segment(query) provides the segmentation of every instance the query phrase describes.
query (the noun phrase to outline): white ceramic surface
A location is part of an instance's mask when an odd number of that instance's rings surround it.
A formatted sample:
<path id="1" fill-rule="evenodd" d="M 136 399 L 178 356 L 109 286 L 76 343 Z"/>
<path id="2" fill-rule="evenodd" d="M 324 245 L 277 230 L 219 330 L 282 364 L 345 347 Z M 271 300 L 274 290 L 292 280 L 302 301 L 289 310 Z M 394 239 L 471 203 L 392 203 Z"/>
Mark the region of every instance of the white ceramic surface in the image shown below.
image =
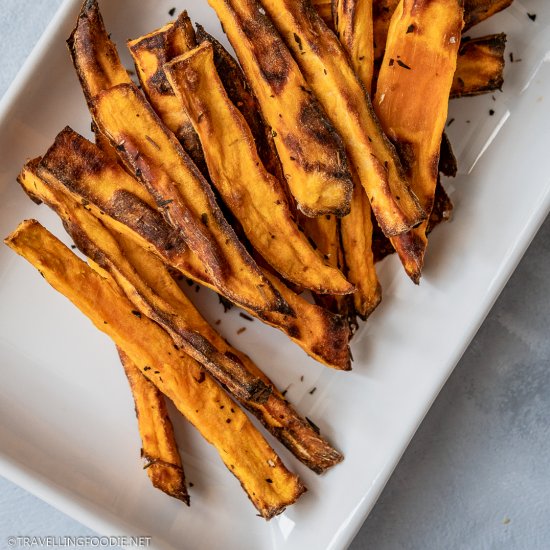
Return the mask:
<path id="1" fill-rule="evenodd" d="M 298 503 L 268 525 L 259 520 L 235 480 L 225 470 L 215 453 L 180 419 L 176 427 L 189 480 L 194 483 L 191 510 L 152 489 L 140 467 L 139 444 L 130 396 L 111 344 L 62 297 L 54 293 L 31 267 L 4 247 L 0 251 L 0 360 L 4 373 L 0 394 L 0 472 L 98 531 L 151 535 L 158 548 L 211 548 L 222 544 L 228 548 L 342 548 L 349 542 L 371 508 L 414 431 L 515 266 L 549 208 L 550 181 L 541 162 L 547 148 L 546 129 L 550 120 L 550 68 L 548 64 L 550 11 L 543 1 L 524 1 L 478 31 L 507 30 L 510 38 L 508 51 L 522 51 L 522 62 L 508 66 L 504 94 L 453 103 L 451 117 L 456 119 L 449 130 L 464 171 L 474 169 L 451 183 L 456 209 L 455 221 L 436 230 L 431 243 L 426 275 L 420 288 L 414 288 L 405 278 L 394 258 L 380 266 L 385 301 L 354 342 L 354 373 L 335 373 L 315 364 L 276 331 L 243 321 L 235 311 L 224 316 L 215 300 L 204 289 L 196 296 L 211 319 L 222 318 L 222 333 L 247 352 L 280 384 L 301 412 L 312 418 L 346 455 L 346 461 L 324 477 L 313 476 L 281 449 L 285 461 L 302 475 L 310 491 Z M 5 236 L 22 218 L 37 217 L 60 236 L 64 233 L 51 213 L 28 202 L 13 180 L 25 158 L 43 152 L 58 130 L 68 123 L 86 133 L 90 122 L 63 43 L 73 23 L 78 2 L 67 1 L 0 106 L 0 233 Z M 122 42 L 165 22 L 171 3 L 124 1 L 105 3 L 105 19 L 116 41 Z M 188 7 L 192 16 L 220 37 L 219 29 L 205 3 L 187 1 L 177 7 Z M 534 24 L 526 16 L 526 10 L 539 14 Z M 245 323 L 248 330 L 238 337 L 235 331 Z M 489 141 L 483 157 L 474 163 Z"/>

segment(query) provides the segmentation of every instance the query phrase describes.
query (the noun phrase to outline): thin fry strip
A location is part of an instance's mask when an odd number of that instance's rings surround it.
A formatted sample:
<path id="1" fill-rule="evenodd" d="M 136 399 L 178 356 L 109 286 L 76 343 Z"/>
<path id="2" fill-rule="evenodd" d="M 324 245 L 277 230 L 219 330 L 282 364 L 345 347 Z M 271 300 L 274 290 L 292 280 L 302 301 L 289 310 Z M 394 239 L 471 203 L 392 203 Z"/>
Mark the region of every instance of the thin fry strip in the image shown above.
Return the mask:
<path id="1" fill-rule="evenodd" d="M 144 281 L 160 296 L 168 303 L 172 304 L 175 310 L 186 319 L 196 332 L 200 333 L 220 352 L 241 362 L 249 372 L 258 377 L 272 389 L 266 401 L 262 403 L 240 400 L 240 403 L 253 413 L 271 433 L 281 441 L 295 456 L 315 472 L 321 473 L 340 462 L 343 458 L 303 417 L 302 419 L 271 381 L 247 355 L 233 347 L 211 327 L 182 291 L 160 259 L 134 243 L 125 236 L 117 235 L 117 240 L 125 255 Z"/>
<path id="2" fill-rule="evenodd" d="M 308 86 L 289 50 L 256 0 L 209 0 L 210 5 L 214 8 L 236 53 L 244 72 L 259 103 L 266 123 L 270 126 L 289 187 L 301 212 L 312 217 L 327 214 L 345 215 L 349 210 L 352 188 L 352 184 L 344 148 L 341 139 Z"/>
<path id="3" fill-rule="evenodd" d="M 340 224 L 342 246 L 346 268 L 346 274 L 349 280 L 356 286 L 356 291 L 352 294 L 355 312 L 361 319 L 366 320 L 369 316 L 380 303 L 382 298 L 381 286 L 377 276 L 372 249 L 373 226 L 370 206 L 366 195 L 362 187 L 357 183 L 355 187 L 350 214 L 341 219 Z"/>
<path id="4" fill-rule="evenodd" d="M 298 228 L 294 220 L 283 189 L 275 177 L 267 172 L 258 155 L 253 136 L 244 118 L 230 100 L 214 66 L 213 49 L 208 41 L 197 48 L 175 59 L 164 66 L 169 81 L 189 116 L 201 140 L 212 182 L 217 189 L 222 199 L 239 221 L 250 243 L 276 271 L 291 282 L 319 293 L 346 294 L 352 292 L 353 288 L 338 269 L 326 264 Z"/>
<path id="5" fill-rule="evenodd" d="M 195 34 L 190 20 L 185 10 L 175 22 L 167 25 L 142 37 L 128 41 L 128 47 L 134 61 L 137 73 L 143 90 L 152 106 L 163 122 L 175 135 L 203 175 L 207 176 L 208 174 L 199 138 L 189 118 L 175 95 L 164 74 L 163 65 L 174 57 L 182 54 L 196 46 Z"/>
<path id="6" fill-rule="evenodd" d="M 141 455 L 146 461 L 146 471 L 154 487 L 184 502 L 189 506 L 190 498 L 187 490 L 181 458 L 176 443 L 172 424 L 170 420 L 163 395 L 142 373 L 130 359 L 119 349 L 119 355 L 133 396 L 139 431 L 142 443 Z"/>
<path id="7" fill-rule="evenodd" d="M 352 66 L 367 92 L 371 94 L 374 66 L 373 11 L 373 0 L 332 0 L 332 11 L 334 18 L 334 24 L 337 37 L 347 53 Z"/>
<path id="8" fill-rule="evenodd" d="M 387 236 L 397 235 L 410 229 L 426 218 L 427 214 L 423 209 L 405 177 L 400 161 L 394 148 L 383 132 L 374 113 L 369 97 L 354 72 L 341 45 L 336 37 L 326 26 L 308 0 L 261 0 L 261 4 L 269 14 L 292 52 L 310 87 L 343 139 L 350 162 L 357 172 L 358 177 L 368 196 L 371 206 L 381 228 Z"/>
<path id="9" fill-rule="evenodd" d="M 94 145 L 67 127 L 58 136 L 38 166 L 38 175 L 52 185 L 59 185 L 67 188 L 76 202 L 84 204 L 111 229 L 122 232 L 140 245 L 154 253 L 187 277 L 216 291 L 216 289 L 201 263 L 194 254 L 183 246 L 183 242 L 174 239 L 172 229 L 153 206 L 154 202 L 145 189 L 116 163 L 111 161 Z M 288 305 L 291 301 L 293 312 L 283 313 L 248 311 L 260 319 L 284 332 L 306 352 L 317 360 L 332 368 L 350 370 L 349 347 L 349 329 L 341 320 L 297 295 L 275 277 L 264 271 Z"/>
<path id="10" fill-rule="evenodd" d="M 87 211 L 85 207 L 75 204 L 71 197 L 61 188 L 47 185 L 37 176 L 36 159 L 25 166 L 18 180 L 28 194 L 40 199 L 56 212 L 63 222 L 65 228 L 82 252 L 94 261 L 102 268 L 108 271 L 135 306 L 139 310 L 163 327 L 182 350 L 200 363 L 234 396 L 254 402 L 264 402 L 271 390 L 259 379 L 248 372 L 240 362 L 234 360 L 215 349 L 209 341 L 191 327 L 184 316 L 179 315 L 170 304 L 158 296 L 143 282 L 124 256 L 112 234 L 95 216 Z"/>
<path id="11" fill-rule="evenodd" d="M 134 305 L 77 257 L 35 220 L 29 220 L 21 224 L 4 242 L 37 268 L 54 288 L 71 300 L 94 324 L 97 328 L 109 336 L 162 393 L 172 400 L 180 412 L 198 429 L 205 439 L 215 446 L 225 464 L 238 479 L 262 517 L 268 519 L 280 513 L 306 490 L 297 477 L 288 471 L 276 454 L 242 411 L 198 364 L 187 355 L 175 353 L 170 336 L 156 324 L 144 316 L 139 317 L 133 314 Z"/>
<path id="12" fill-rule="evenodd" d="M 506 34 L 500 33 L 470 40 L 461 43 L 457 61 L 457 68 L 454 74 L 450 97 L 454 98 L 478 95 L 495 91 L 501 89 L 504 81 L 503 72 L 505 63 L 504 56 L 506 41 Z"/>
<path id="13" fill-rule="evenodd" d="M 396 9 L 391 21 L 383 64 L 378 78 L 377 93 L 374 104 L 383 127 L 400 152 L 410 176 L 412 186 L 426 212 L 431 212 L 433 205 L 438 173 L 438 165 L 441 140 L 447 116 L 449 96 L 457 62 L 457 57 L 463 23 L 463 10 L 461 0 L 442 0 L 426 3 L 420 0 L 402 0 Z M 427 220 L 418 227 L 407 233 L 392 238 L 392 243 L 395 247 L 409 277 L 418 284 L 421 275 L 427 243 L 426 231 Z"/>

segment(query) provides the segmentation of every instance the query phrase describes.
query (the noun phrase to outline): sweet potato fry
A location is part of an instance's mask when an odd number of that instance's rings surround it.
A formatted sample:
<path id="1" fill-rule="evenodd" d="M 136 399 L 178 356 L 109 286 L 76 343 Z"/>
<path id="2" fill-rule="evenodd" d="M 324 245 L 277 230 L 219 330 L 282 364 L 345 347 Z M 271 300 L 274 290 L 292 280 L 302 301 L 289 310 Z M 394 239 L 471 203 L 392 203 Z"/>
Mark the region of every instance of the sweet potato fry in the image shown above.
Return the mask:
<path id="1" fill-rule="evenodd" d="M 241 362 L 249 372 L 260 379 L 272 390 L 265 402 L 261 403 L 248 400 L 240 400 L 240 403 L 253 413 L 271 433 L 276 437 L 300 460 L 315 472 L 321 473 L 341 461 L 343 456 L 337 451 L 304 419 L 300 417 L 268 378 L 247 355 L 233 347 L 210 326 L 182 291 L 160 259 L 122 235 L 118 235 L 117 240 L 125 255 L 143 280 L 151 289 L 168 303 L 170 303 L 179 314 L 185 317 L 194 330 L 202 335 L 220 352 Z"/>
<path id="2" fill-rule="evenodd" d="M 412 187 L 426 212 L 431 212 L 437 180 L 440 145 L 448 110 L 448 101 L 454 74 L 463 23 L 463 10 L 461 0 L 443 0 L 427 3 L 417 0 L 402 0 L 395 11 L 390 24 L 384 59 L 379 75 L 374 105 L 383 128 L 399 150 L 410 178 Z M 392 243 L 396 249 L 407 273 L 414 282 L 419 283 L 427 244 L 426 232 L 427 220 L 417 228 L 393 238 Z"/>
<path id="3" fill-rule="evenodd" d="M 332 0 L 311 0 L 311 3 L 322 18 L 325 23 L 331 30 L 335 30 L 333 12 L 334 8 L 333 7 L 334 5 Z"/>
<path id="4" fill-rule="evenodd" d="M 256 0 L 209 0 L 210 5 L 214 8 L 236 53 L 244 72 L 259 103 L 266 123 L 270 125 L 288 185 L 301 211 L 311 217 L 327 214 L 345 215 L 349 211 L 352 189 L 352 185 L 343 144 L 309 87 L 283 41 Z"/>
<path id="5" fill-rule="evenodd" d="M 128 41 L 128 47 L 132 56 L 142 88 L 152 106 L 163 122 L 175 135 L 203 175 L 208 176 L 204 157 L 199 139 L 189 118 L 175 95 L 164 74 L 163 65 L 174 57 L 182 54 L 196 46 L 195 36 L 192 24 L 185 10 L 176 21 L 146 35 L 133 40 Z"/>
<path id="6" fill-rule="evenodd" d="M 116 148 L 124 162 L 144 184 L 154 197 L 168 222 L 180 231 L 185 241 L 200 260 L 217 288 L 225 295 L 238 304 L 256 311 L 273 310 L 285 311 L 288 307 L 266 279 L 238 239 L 221 212 L 210 187 L 172 134 L 168 131 L 136 88 L 132 85 L 120 85 L 100 93 L 94 101 L 93 109 L 94 117 L 101 130 Z"/>
<path id="7" fill-rule="evenodd" d="M 153 486 L 189 505 L 190 499 L 187 489 L 180 455 L 176 443 L 172 424 L 170 420 L 163 395 L 142 373 L 136 365 L 119 348 L 119 355 L 132 392 L 142 445 L 141 455 L 146 461 L 146 469 Z"/>
<path id="8" fill-rule="evenodd" d="M 110 282 L 102 278 L 34 220 L 22 223 L 4 242 L 37 268 L 54 288 L 71 300 L 94 324 L 97 328 L 112 338 L 115 342 L 148 379 L 164 394 L 172 400 L 180 412 L 198 429 L 205 439 L 215 446 L 225 464 L 237 478 L 262 517 L 268 519 L 281 512 L 296 500 L 305 489 L 298 477 L 289 472 L 276 454 L 242 411 L 195 361 L 182 353 L 175 353 L 171 338 L 163 329 L 146 317 L 133 315 L 134 305 L 112 287 Z"/>
<path id="9" fill-rule="evenodd" d="M 427 215 L 408 183 L 395 150 L 380 128 L 368 96 L 351 67 L 346 54 L 335 35 L 329 30 L 307 0 L 261 0 L 262 5 L 272 18 L 292 52 L 309 85 L 319 100 L 344 142 L 349 159 L 366 191 L 374 213 L 382 230 L 389 236 L 400 234 L 420 223 Z"/>
<path id="10" fill-rule="evenodd" d="M 349 57 L 352 66 L 367 92 L 371 94 L 374 65 L 373 9 L 373 0 L 332 0 L 332 9 L 336 34 Z"/>
<path id="11" fill-rule="evenodd" d="M 454 75 L 450 98 L 479 95 L 501 89 L 504 81 L 503 72 L 505 63 L 504 56 L 506 41 L 506 33 L 494 34 L 462 42 L 458 53 L 457 68 Z"/>
<path id="12" fill-rule="evenodd" d="M 503 10 L 512 4 L 513 0 L 464 0 L 464 31 L 467 30 L 495 14 Z"/>
<path id="13" fill-rule="evenodd" d="M 18 179 L 26 193 L 34 200 L 43 202 L 55 210 L 82 252 L 95 257 L 89 261 L 95 271 L 118 282 L 121 288 L 137 309 L 164 327 L 181 349 L 197 359 L 224 384 L 230 388 L 223 377 L 217 376 L 219 370 L 229 366 L 230 371 L 235 371 L 235 365 L 247 371 L 243 378 L 258 382 L 265 388 L 260 399 L 242 392 L 235 395 L 243 405 L 256 415 L 268 430 L 292 451 L 299 459 L 316 472 L 321 473 L 342 460 L 342 455 L 337 451 L 301 417 L 293 409 L 263 372 L 244 354 L 231 346 L 208 324 L 181 290 L 163 261 L 123 234 L 108 230 L 84 207 L 77 204 L 65 188 L 44 183 L 36 174 L 37 159 L 26 164 Z M 143 390 L 144 395 L 134 395 L 136 400 L 154 402 L 155 396 L 146 385 L 136 380 L 136 391 Z M 146 417 L 144 429 L 150 429 L 148 422 L 155 422 L 155 418 Z M 154 456 L 155 446 L 151 445 L 144 453 Z M 210 362 L 220 362 L 212 371 Z M 160 402 L 154 409 L 161 408 Z"/>
<path id="14" fill-rule="evenodd" d="M 132 82 L 121 62 L 115 45 L 110 39 L 105 27 L 99 8 L 97 0 L 84 0 L 75 28 L 67 41 L 70 53 L 88 105 L 103 90 L 108 89 L 116 85 Z"/>
<path id="15" fill-rule="evenodd" d="M 244 118 L 230 100 L 217 73 L 214 63 L 212 44 L 206 42 L 197 48 L 175 59 L 164 66 L 167 77 L 189 116 L 201 140 L 212 182 L 222 199 L 239 221 L 250 243 L 276 271 L 295 284 L 319 293 L 344 294 L 351 292 L 353 288 L 340 271 L 325 263 L 297 227 L 288 204 L 284 190 L 276 178 L 267 172 L 258 155 L 253 136 Z"/>
<path id="16" fill-rule="evenodd" d="M 111 229 L 123 233 L 140 245 L 156 254 L 168 264 L 195 281 L 212 289 L 217 290 L 201 263 L 184 245 L 164 219 L 151 204 L 153 200 L 144 188 L 134 179 L 128 176 L 117 163 L 111 161 L 91 143 L 68 128 L 61 132 L 38 166 L 37 173 L 51 185 L 59 185 L 67 188 L 76 204 L 83 203 Z M 346 326 L 328 312 L 311 304 L 296 294 L 273 276 L 268 275 L 287 303 L 292 302 L 294 313 L 249 312 L 285 333 L 311 356 L 330 367 L 347 370 L 350 362 L 348 345 L 349 332 Z"/>
<path id="17" fill-rule="evenodd" d="M 205 31 L 203 27 L 197 24 L 196 39 L 199 44 L 206 42 L 211 43 L 214 50 L 214 61 L 217 71 L 229 98 L 241 113 L 245 119 L 253 135 L 260 158 L 268 172 L 276 177 L 284 187 L 294 212 L 296 210 L 294 200 L 289 190 L 277 152 L 271 129 L 264 123 L 258 102 L 253 93 L 239 65 L 219 41 Z"/>
<path id="18" fill-rule="evenodd" d="M 370 206 L 366 194 L 358 182 L 355 187 L 350 214 L 342 218 L 340 222 L 341 230 L 341 237 L 347 278 L 357 287 L 353 295 L 354 308 L 355 312 L 361 319 L 366 320 L 382 300 L 381 286 L 378 279 L 374 263 L 374 257 L 372 251 L 372 244 L 373 226 Z"/>

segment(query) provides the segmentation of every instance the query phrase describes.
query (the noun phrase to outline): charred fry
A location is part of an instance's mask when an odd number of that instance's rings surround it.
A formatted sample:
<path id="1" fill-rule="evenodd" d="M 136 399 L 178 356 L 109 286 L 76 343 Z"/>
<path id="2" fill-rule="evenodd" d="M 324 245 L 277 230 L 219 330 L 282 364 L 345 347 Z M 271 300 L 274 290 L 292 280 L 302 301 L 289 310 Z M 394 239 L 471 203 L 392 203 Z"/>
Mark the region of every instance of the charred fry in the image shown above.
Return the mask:
<path id="1" fill-rule="evenodd" d="M 94 101 L 93 109 L 94 117 L 101 130 L 116 148 L 124 162 L 144 184 L 153 196 L 167 221 L 180 231 L 186 243 L 201 261 L 215 285 L 222 293 L 238 304 L 256 311 L 273 310 L 283 311 L 288 307 L 264 277 L 223 216 L 217 205 L 211 188 L 183 150 L 174 136 L 166 129 L 139 92 L 133 85 L 120 85 L 100 93 Z"/>
<path id="2" fill-rule="evenodd" d="M 164 74 L 163 65 L 174 57 L 182 54 L 196 46 L 195 36 L 191 21 L 184 11 L 176 21 L 142 37 L 128 41 L 128 47 L 134 61 L 141 86 L 152 106 L 163 122 L 175 135 L 204 176 L 208 175 L 200 141 L 189 118 L 175 95 Z"/>
<path id="3" fill-rule="evenodd" d="M 513 0 L 464 0 L 464 32 L 474 26 L 495 14 L 503 10 L 512 4 Z"/>
<path id="4" fill-rule="evenodd" d="M 502 89 L 503 84 L 504 56 L 506 41 L 506 35 L 502 33 L 494 35 L 486 36 L 470 40 L 462 43 L 459 50 L 456 70 L 454 75 L 450 98 L 478 95 Z"/>

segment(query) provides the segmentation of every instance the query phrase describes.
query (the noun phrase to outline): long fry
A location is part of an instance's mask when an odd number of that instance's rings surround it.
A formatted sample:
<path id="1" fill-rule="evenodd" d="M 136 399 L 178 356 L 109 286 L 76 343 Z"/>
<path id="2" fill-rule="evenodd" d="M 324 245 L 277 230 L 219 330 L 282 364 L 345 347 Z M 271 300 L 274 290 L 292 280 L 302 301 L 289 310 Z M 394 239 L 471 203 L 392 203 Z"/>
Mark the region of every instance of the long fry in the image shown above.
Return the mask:
<path id="1" fill-rule="evenodd" d="M 283 277 L 296 284 L 319 293 L 344 294 L 351 292 L 353 288 L 339 270 L 325 263 L 297 227 L 288 204 L 284 190 L 275 177 L 267 172 L 258 155 L 253 136 L 243 116 L 231 102 L 216 71 L 211 43 L 206 43 L 165 65 L 165 71 L 174 90 L 184 106 L 201 140 L 212 182 L 223 200 L 238 220 L 251 244 Z"/>
<path id="2" fill-rule="evenodd" d="M 346 54 L 335 35 L 329 30 L 307 0 L 261 0 L 261 4 L 269 14 L 291 50 L 311 89 L 316 95 L 344 142 L 349 159 L 356 171 L 362 185 L 365 189 L 378 223 L 386 235 L 391 236 L 405 232 L 426 218 L 427 214 L 419 203 L 404 174 L 396 151 L 382 131 L 374 113 L 370 100 L 349 62 Z"/>
<path id="3" fill-rule="evenodd" d="M 205 439 L 215 446 L 225 464 L 238 479 L 262 517 L 268 519 L 281 512 L 296 500 L 305 489 L 297 477 L 288 471 L 279 458 L 241 410 L 194 360 L 182 353 L 175 353 L 171 337 L 147 317 L 133 315 L 134 305 L 78 258 L 34 219 L 23 223 L 5 240 L 6 244 L 36 267 L 53 287 L 72 301 L 94 324 L 98 329 L 110 336 L 139 369 L 164 394 L 172 400 L 180 412 L 198 429 Z"/>
<path id="4" fill-rule="evenodd" d="M 262 110 L 266 123 L 270 125 L 288 184 L 300 210 L 307 215 L 313 217 L 325 214 L 345 215 L 349 211 L 352 189 L 352 184 L 344 148 L 340 138 L 315 97 L 312 93 L 287 47 L 256 0 L 209 0 L 210 5 L 214 8 L 234 49 Z"/>
<path id="5" fill-rule="evenodd" d="M 183 351 L 199 362 L 236 397 L 255 402 L 264 402 L 271 390 L 258 378 L 250 374 L 240 362 L 236 361 L 217 350 L 202 334 L 189 325 L 185 315 L 178 314 L 169 302 L 165 301 L 145 284 L 124 256 L 114 237 L 105 226 L 82 206 L 78 205 L 62 187 L 47 184 L 37 176 L 36 159 L 25 166 L 19 178 L 20 183 L 28 194 L 40 199 L 55 211 L 63 221 L 64 226 L 80 249 L 100 266 L 108 271 L 136 307 L 164 328 Z"/>
<path id="6" fill-rule="evenodd" d="M 174 307 L 181 315 L 185 315 L 186 319 L 195 330 L 202 335 L 220 352 L 241 362 L 249 372 L 258 377 L 272 390 L 266 401 L 262 403 L 240 400 L 241 404 L 253 413 L 272 434 L 276 437 L 300 460 L 317 473 L 321 473 L 342 460 L 342 455 L 331 446 L 305 419 L 301 418 L 268 378 L 247 355 L 233 347 L 209 325 L 181 290 L 170 274 L 167 268 L 158 258 L 124 236 L 118 234 L 117 239 L 126 256 L 144 281 L 160 296 Z"/>
<path id="7" fill-rule="evenodd" d="M 411 179 L 411 184 L 426 212 L 431 212 L 437 180 L 440 145 L 448 110 L 448 101 L 457 62 L 457 57 L 463 23 L 463 8 L 460 0 L 440 0 L 428 3 L 417 0 L 402 0 L 396 9 L 391 21 L 384 59 L 378 79 L 377 92 L 374 104 L 383 127 L 400 151 Z M 426 222 L 405 234 L 393 237 L 392 242 L 409 276 L 415 283 L 419 283 L 427 245 Z"/>
<path id="8" fill-rule="evenodd" d="M 204 176 L 208 175 L 200 141 L 190 120 L 171 88 L 164 74 L 163 65 L 173 57 L 180 55 L 196 46 L 195 36 L 192 24 L 186 12 L 183 12 L 176 21 L 142 37 L 128 41 L 128 47 L 133 58 L 142 89 L 156 112 L 164 123 L 175 135 Z"/>

